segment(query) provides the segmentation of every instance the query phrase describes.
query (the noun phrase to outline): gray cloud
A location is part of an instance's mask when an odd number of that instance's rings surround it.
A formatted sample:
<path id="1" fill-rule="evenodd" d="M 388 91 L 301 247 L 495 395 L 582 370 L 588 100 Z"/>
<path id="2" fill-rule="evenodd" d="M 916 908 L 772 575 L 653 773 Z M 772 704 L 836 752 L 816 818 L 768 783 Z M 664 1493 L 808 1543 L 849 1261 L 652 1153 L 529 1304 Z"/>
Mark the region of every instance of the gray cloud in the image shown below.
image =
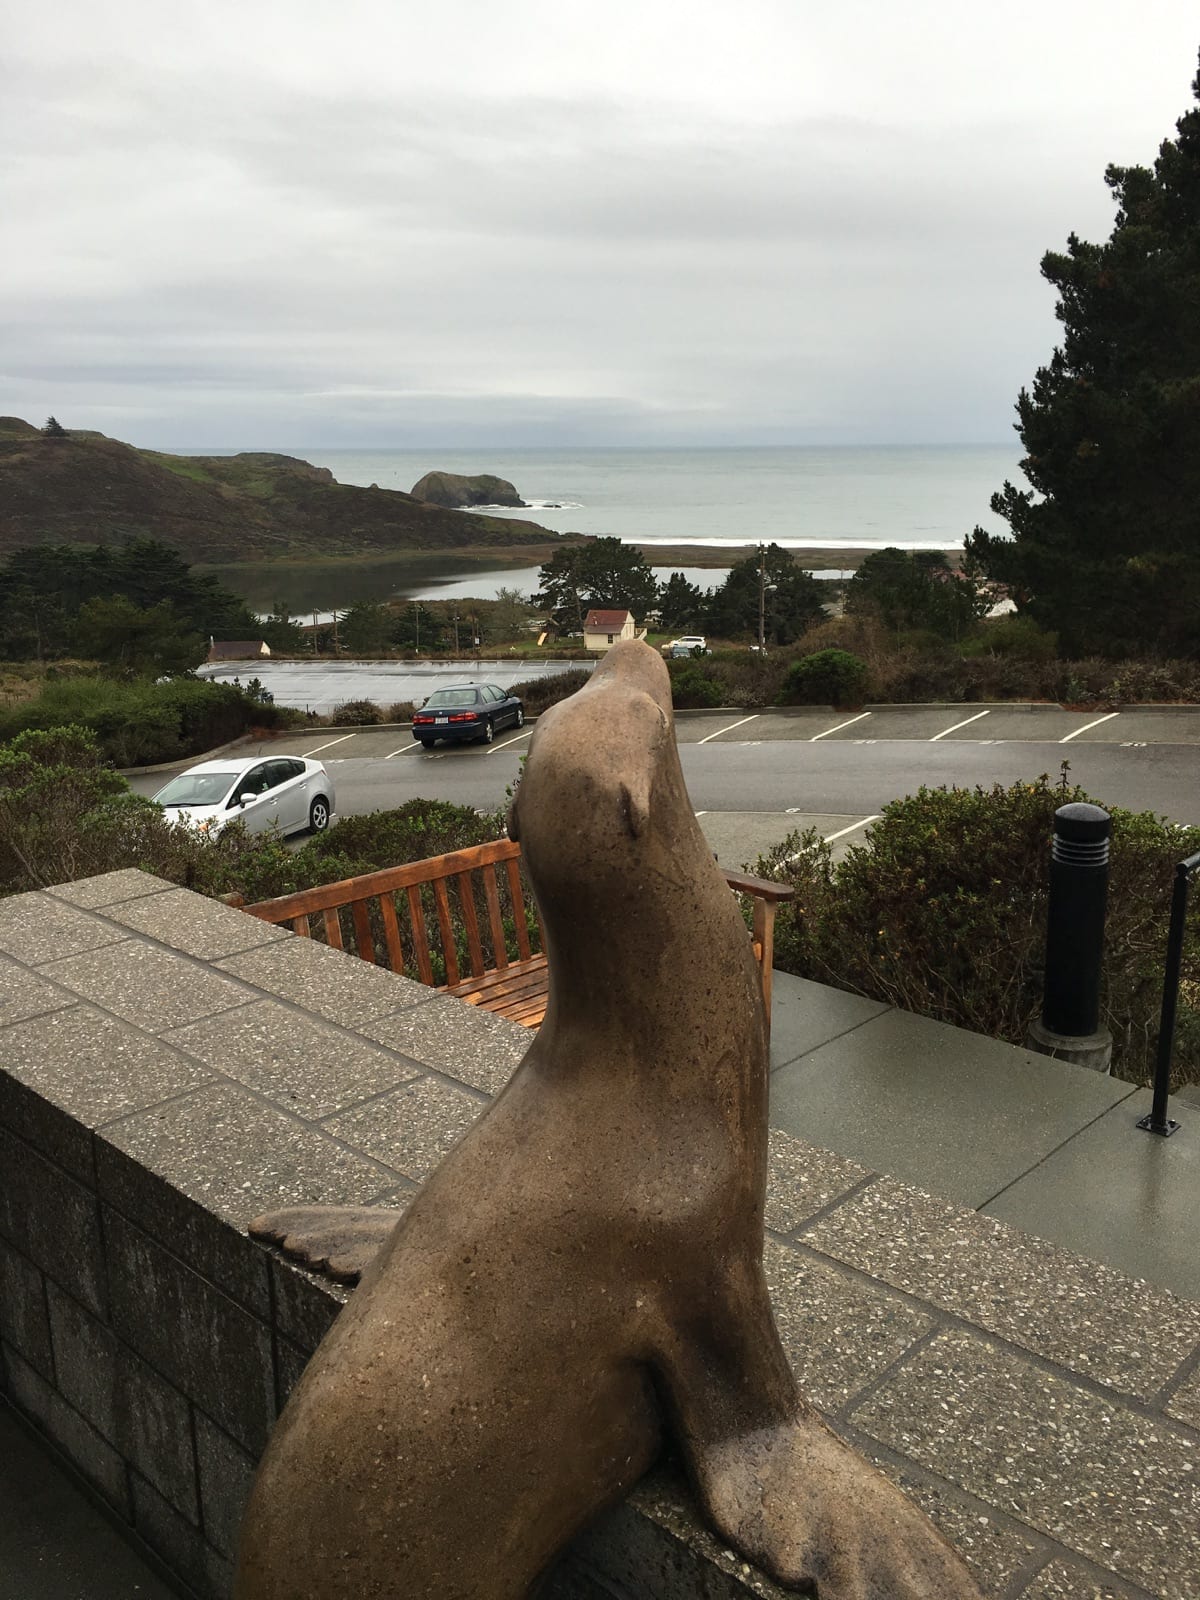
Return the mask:
<path id="1" fill-rule="evenodd" d="M 1004 22 L 932 0 L 893 13 L 856 1 L 832 16 L 799 0 L 750 0 L 735 12 L 712 1 L 616 0 L 604 9 L 518 0 L 501 9 L 447 0 L 434 16 L 367 0 L 331 12 L 316 4 L 213 4 L 191 19 L 136 0 L 65 0 L 49 21 L 9 4 L 7 91 L 1 103 L 0 410 L 97 426 L 149 444 L 474 443 L 1005 439 L 1017 390 L 1052 349 L 1057 324 L 1036 263 L 1071 230 L 1102 238 L 1113 218 L 1101 177 L 1106 160 L 1148 161 L 1186 106 L 1198 41 L 1189 4 L 1148 0 L 1133 36 L 1114 0 L 1007 8 Z"/>

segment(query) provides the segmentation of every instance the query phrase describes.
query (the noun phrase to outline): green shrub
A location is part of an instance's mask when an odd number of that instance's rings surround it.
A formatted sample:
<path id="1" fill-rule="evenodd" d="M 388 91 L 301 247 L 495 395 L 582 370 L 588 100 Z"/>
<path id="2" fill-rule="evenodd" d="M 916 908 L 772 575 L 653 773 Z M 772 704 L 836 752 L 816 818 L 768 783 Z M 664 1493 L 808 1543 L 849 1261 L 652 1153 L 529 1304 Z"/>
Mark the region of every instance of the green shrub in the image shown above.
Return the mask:
<path id="1" fill-rule="evenodd" d="M 363 699 L 347 701 L 335 707 L 330 716 L 331 723 L 336 726 L 363 725 L 377 725 L 385 720 L 383 709 L 375 702 Z"/>
<path id="2" fill-rule="evenodd" d="M 234 739 L 251 727 L 272 728 L 302 720 L 298 714 L 263 702 L 237 685 L 184 676 L 157 683 L 143 679 L 123 680 L 91 675 L 48 678 L 37 697 L 0 710 L 0 743 L 22 732 L 72 726 L 91 730 L 105 759 L 120 767 L 155 764 L 194 755 Z"/>
<path id="3" fill-rule="evenodd" d="M 1017 658 L 1030 661 L 1050 661 L 1057 658 L 1057 635 L 1042 628 L 1028 616 L 1010 614 L 980 622 L 975 630 L 959 647 L 963 657 L 974 657 L 987 654 Z"/>
<path id="4" fill-rule="evenodd" d="M 782 703 L 825 704 L 841 707 L 861 704 L 865 696 L 870 673 L 866 661 L 847 651 L 831 647 L 808 655 L 793 663 L 788 672 L 781 697 Z"/>
<path id="5" fill-rule="evenodd" d="M 718 706 L 725 702 L 721 686 L 710 674 L 706 667 L 693 662 L 684 662 L 670 667 L 672 701 L 676 709 L 704 708 Z"/>
<path id="6" fill-rule="evenodd" d="M 521 699 L 527 713 L 534 714 L 566 698 L 581 688 L 589 681 L 591 674 L 589 669 L 579 668 L 542 676 L 519 682 L 509 692 Z"/>
<path id="7" fill-rule="evenodd" d="M 863 845 L 853 846 L 836 866 L 819 836 L 794 834 L 756 864 L 755 872 L 794 884 L 795 904 L 781 909 L 776 931 L 776 962 L 787 970 L 1019 1045 L 1041 1005 L 1049 854 L 1054 809 L 1064 803 L 1089 797 L 1067 783 L 1065 767 L 1062 780 L 971 790 L 926 789 L 887 806 Z M 1103 998 L 1104 1021 L 1114 1035 L 1114 1071 L 1140 1083 L 1152 1072 L 1174 864 L 1200 845 L 1200 829 L 1180 829 L 1152 815 L 1112 809 L 1113 839 Z M 1200 1028 L 1186 1017 L 1175 1050 L 1176 1081 L 1200 1077 Z M 1185 962 L 1185 1001 L 1200 980 L 1200 937 L 1193 921 Z"/>

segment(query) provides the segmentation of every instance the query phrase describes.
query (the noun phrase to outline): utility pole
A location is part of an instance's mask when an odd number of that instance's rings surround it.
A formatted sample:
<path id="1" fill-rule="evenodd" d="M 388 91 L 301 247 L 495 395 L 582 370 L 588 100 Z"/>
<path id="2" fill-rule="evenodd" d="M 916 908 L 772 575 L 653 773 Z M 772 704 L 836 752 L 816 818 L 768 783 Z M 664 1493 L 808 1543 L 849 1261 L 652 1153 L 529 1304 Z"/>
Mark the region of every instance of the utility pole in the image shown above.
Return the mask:
<path id="1" fill-rule="evenodd" d="M 453 618 L 455 645 L 455 654 L 458 655 L 460 647 L 459 638 L 459 616 L 456 612 Z"/>
<path id="2" fill-rule="evenodd" d="M 318 636 L 317 631 L 318 627 L 317 614 L 314 610 L 313 617 L 313 645 L 314 657 L 317 653 L 318 647 Z"/>
<path id="3" fill-rule="evenodd" d="M 419 602 L 414 602 L 415 634 L 415 651 L 419 655 L 419 625 L 420 607 Z"/>
<path id="4" fill-rule="evenodd" d="M 758 644 L 760 656 L 765 650 L 765 546 L 760 543 L 758 548 L 759 560 L 758 626 Z"/>

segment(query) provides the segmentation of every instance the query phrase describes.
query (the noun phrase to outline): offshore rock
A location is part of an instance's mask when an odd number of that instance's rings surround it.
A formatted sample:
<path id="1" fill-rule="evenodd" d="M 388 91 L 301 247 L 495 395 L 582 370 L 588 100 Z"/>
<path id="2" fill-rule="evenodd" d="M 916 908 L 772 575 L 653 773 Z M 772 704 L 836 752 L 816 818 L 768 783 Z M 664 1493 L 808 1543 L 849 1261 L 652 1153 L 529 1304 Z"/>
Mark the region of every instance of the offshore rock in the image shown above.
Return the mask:
<path id="1" fill-rule="evenodd" d="M 411 492 L 414 498 L 448 509 L 459 509 L 488 505 L 520 508 L 527 506 L 511 483 L 496 476 L 487 474 L 467 476 L 438 471 L 429 472 L 415 484 Z"/>

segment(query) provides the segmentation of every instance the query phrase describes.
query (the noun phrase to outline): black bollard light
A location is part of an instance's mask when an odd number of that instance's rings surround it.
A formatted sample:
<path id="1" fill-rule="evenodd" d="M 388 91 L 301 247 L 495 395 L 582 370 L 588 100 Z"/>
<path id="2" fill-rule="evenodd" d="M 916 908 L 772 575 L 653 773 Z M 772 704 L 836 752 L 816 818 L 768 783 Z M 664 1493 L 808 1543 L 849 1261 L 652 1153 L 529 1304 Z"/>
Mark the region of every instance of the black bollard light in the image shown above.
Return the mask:
<path id="1" fill-rule="evenodd" d="M 1050 875 L 1044 997 L 1040 1024 L 1031 1028 L 1028 1042 L 1041 1051 L 1107 1072 L 1111 1061 L 1111 1035 L 1100 1029 L 1100 987 L 1108 888 L 1111 817 L 1103 809 L 1084 802 L 1062 805 L 1055 814 Z"/>

